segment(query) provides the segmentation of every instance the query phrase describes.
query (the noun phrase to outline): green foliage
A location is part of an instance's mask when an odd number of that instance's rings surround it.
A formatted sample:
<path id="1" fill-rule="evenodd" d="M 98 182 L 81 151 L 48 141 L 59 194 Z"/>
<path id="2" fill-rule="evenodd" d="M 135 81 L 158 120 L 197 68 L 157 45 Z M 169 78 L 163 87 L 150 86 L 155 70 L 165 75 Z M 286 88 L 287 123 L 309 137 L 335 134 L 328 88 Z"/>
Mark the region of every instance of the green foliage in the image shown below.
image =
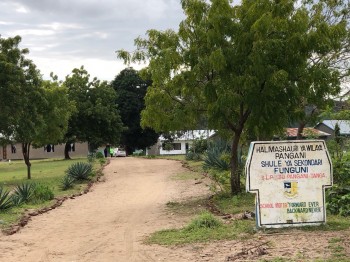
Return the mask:
<path id="1" fill-rule="evenodd" d="M 350 181 L 350 155 L 342 155 L 342 157 L 340 158 L 334 158 L 332 159 L 333 167 L 333 180 L 334 184 L 341 185 L 348 185 Z"/>
<path id="2" fill-rule="evenodd" d="M 166 142 L 165 144 L 164 142 L 162 146 L 163 150 L 169 151 L 174 150 L 174 146 L 173 143 L 170 143 Z"/>
<path id="3" fill-rule="evenodd" d="M 212 182 L 211 186 L 210 184 L 210 189 L 214 192 L 219 193 L 217 192 L 224 193 L 229 193 L 230 191 L 230 171 L 226 170 L 210 169 L 212 170 L 209 170 L 208 174 Z"/>
<path id="4" fill-rule="evenodd" d="M 232 193 L 236 194 L 240 192 L 240 174 L 236 157 L 241 138 L 250 132 L 256 137 L 269 137 L 286 126 L 289 120 L 306 121 L 305 108 L 310 105 L 322 108 L 330 95 L 336 95 L 340 90 L 340 80 L 349 74 L 347 63 L 343 63 L 349 52 L 349 24 L 348 17 L 350 9 L 346 1 L 302 1 L 296 5 L 294 0 L 278 1 L 265 0 L 255 1 L 242 1 L 238 4 L 233 5 L 230 0 L 185 0 L 181 2 L 186 18 L 180 23 L 178 31 L 168 30 L 162 31 L 148 30 L 146 39 L 139 38 L 135 39 L 136 50 L 129 54 L 123 50 L 118 51 L 118 56 L 126 62 L 145 60 L 149 61 L 145 74 L 152 77 L 152 87 L 147 89 L 145 100 L 145 108 L 142 112 L 142 126 L 153 128 L 157 131 L 189 130 L 198 125 L 201 120 L 205 119 L 211 129 L 229 132 L 234 142 L 232 146 Z"/>
<path id="5" fill-rule="evenodd" d="M 66 174 L 68 175 L 66 175 L 62 178 L 60 183 L 60 187 L 63 191 L 67 190 L 71 188 L 73 188 L 75 182 L 75 178 L 70 175 Z"/>
<path id="6" fill-rule="evenodd" d="M 140 125 L 141 112 L 144 108 L 145 104 L 144 99 L 147 90 L 151 83 L 151 81 L 142 79 L 137 71 L 132 68 L 126 68 L 119 73 L 111 83 L 113 87 L 116 91 L 118 95 L 116 101 L 117 102 L 123 124 L 127 128 L 122 132 L 120 144 L 124 145 L 128 155 L 138 148 L 144 149 L 156 143 L 159 135 L 152 129 L 148 128 L 142 129 Z"/>
<path id="7" fill-rule="evenodd" d="M 89 179 L 89 175 L 91 175 L 92 171 L 92 165 L 89 163 L 82 162 L 78 162 L 73 164 L 66 170 L 66 174 L 70 176 L 76 180 L 87 180 Z"/>
<path id="8" fill-rule="evenodd" d="M 104 154 L 101 152 L 96 152 L 95 156 L 97 160 L 98 159 L 105 158 Z"/>
<path id="9" fill-rule="evenodd" d="M 340 186 L 334 186 L 331 190 L 327 192 L 327 208 L 330 212 L 332 214 L 338 214 L 342 216 L 350 216 L 350 187 L 348 186 L 344 187 Z"/>
<path id="10" fill-rule="evenodd" d="M 185 158 L 186 160 L 197 161 L 201 161 L 202 159 L 201 155 L 199 153 L 190 151 L 188 152 L 187 153 Z"/>
<path id="11" fill-rule="evenodd" d="M 117 95 L 114 89 L 105 81 L 101 81 L 96 78 L 90 80 L 90 76 L 83 66 L 78 69 L 76 68 L 72 70 L 72 74 L 66 77 L 64 84 L 68 91 L 68 99 L 76 104 L 76 109 L 69 120 L 68 130 L 65 136 L 65 141 L 88 141 L 92 150 L 96 149 L 98 146 L 109 143 L 114 144 L 118 144 L 123 127 L 123 125 L 117 108 L 116 101 Z"/>
<path id="12" fill-rule="evenodd" d="M 12 197 L 15 204 L 15 205 L 19 205 L 23 203 L 27 203 L 33 200 L 36 184 L 32 183 L 23 183 L 21 184 L 16 186 L 13 193 L 11 197 Z"/>
<path id="13" fill-rule="evenodd" d="M 41 184 L 36 184 L 35 189 L 34 187 L 33 197 L 33 201 L 38 202 L 43 202 L 54 199 L 54 194 L 52 190 L 52 189 L 49 188 L 49 186 Z"/>
<path id="14" fill-rule="evenodd" d="M 189 151 L 192 152 L 199 154 L 201 154 L 205 153 L 208 148 L 208 141 L 205 139 L 195 139 L 192 143 Z"/>
<path id="15" fill-rule="evenodd" d="M 95 162 L 96 158 L 96 154 L 92 153 L 89 153 L 87 156 L 87 161 L 92 164 Z"/>
<path id="16" fill-rule="evenodd" d="M 4 210 L 12 207 L 13 203 L 12 199 L 11 198 L 10 196 L 9 198 L 9 192 L 5 190 L 0 186 L 0 210 Z"/>
<path id="17" fill-rule="evenodd" d="M 98 160 L 100 164 L 100 166 L 102 166 L 108 161 L 104 158 L 99 158 Z"/>
<path id="18" fill-rule="evenodd" d="M 190 222 L 190 224 L 184 229 L 189 231 L 196 230 L 203 228 L 215 228 L 221 226 L 222 226 L 222 222 L 215 217 L 214 216 L 214 215 L 209 212 L 205 211 L 197 217 Z"/>
<path id="19" fill-rule="evenodd" d="M 222 142 L 217 142 L 219 143 L 212 144 L 208 149 L 205 157 L 204 158 L 204 168 L 207 169 L 227 170 L 229 170 L 230 166 L 230 163 L 227 158 L 225 154 L 228 152 L 227 149 L 226 143 Z"/>

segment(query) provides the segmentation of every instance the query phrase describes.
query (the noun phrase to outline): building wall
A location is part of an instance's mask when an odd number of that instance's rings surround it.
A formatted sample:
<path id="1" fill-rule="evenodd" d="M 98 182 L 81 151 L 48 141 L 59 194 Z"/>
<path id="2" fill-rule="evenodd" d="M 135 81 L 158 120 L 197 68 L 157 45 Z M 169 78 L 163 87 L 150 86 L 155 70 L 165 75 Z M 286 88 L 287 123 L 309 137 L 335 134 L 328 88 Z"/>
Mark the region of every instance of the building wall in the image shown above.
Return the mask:
<path id="1" fill-rule="evenodd" d="M 54 145 L 53 151 L 51 146 L 52 145 L 38 148 L 30 147 L 30 159 L 35 159 L 58 158 L 64 158 L 64 150 L 65 144 Z M 23 159 L 22 147 L 20 143 L 15 143 L 13 149 L 13 145 L 0 146 L 0 160 L 18 160 Z M 88 143 L 74 143 L 74 151 L 69 152 L 71 157 L 86 157 L 88 153 Z"/>
<path id="2" fill-rule="evenodd" d="M 161 146 L 160 149 L 160 155 L 183 155 L 187 153 L 186 146 L 186 144 L 188 144 L 188 148 L 192 142 L 190 141 L 176 141 L 176 140 L 172 143 L 180 143 L 181 145 L 181 149 L 177 150 L 164 150 Z"/>

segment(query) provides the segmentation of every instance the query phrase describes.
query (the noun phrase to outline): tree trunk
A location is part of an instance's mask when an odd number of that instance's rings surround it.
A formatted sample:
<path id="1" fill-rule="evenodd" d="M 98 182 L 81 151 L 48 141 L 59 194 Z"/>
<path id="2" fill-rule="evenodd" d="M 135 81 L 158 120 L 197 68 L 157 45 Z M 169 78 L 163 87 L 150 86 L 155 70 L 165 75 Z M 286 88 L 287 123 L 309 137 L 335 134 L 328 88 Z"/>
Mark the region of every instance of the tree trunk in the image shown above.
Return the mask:
<path id="1" fill-rule="evenodd" d="M 31 171 L 30 154 L 30 147 L 31 143 L 22 143 L 22 150 L 25 163 L 27 167 L 27 178 L 30 179 L 31 179 Z"/>
<path id="2" fill-rule="evenodd" d="M 71 159 L 69 153 L 70 144 L 72 144 L 70 142 L 66 142 L 65 145 L 64 152 L 64 156 L 66 160 L 67 160 Z"/>
<path id="3" fill-rule="evenodd" d="M 302 135 L 304 127 L 306 126 L 306 122 L 302 121 L 304 122 L 300 122 L 298 127 L 297 136 L 297 140 L 301 140 L 303 137 Z"/>
<path id="4" fill-rule="evenodd" d="M 231 151 L 231 177 L 230 181 L 231 185 L 231 193 L 232 195 L 236 195 L 240 193 L 241 191 L 240 178 L 240 174 L 238 156 L 238 150 L 239 142 L 241 134 L 241 130 L 240 132 L 235 132 L 232 144 Z"/>

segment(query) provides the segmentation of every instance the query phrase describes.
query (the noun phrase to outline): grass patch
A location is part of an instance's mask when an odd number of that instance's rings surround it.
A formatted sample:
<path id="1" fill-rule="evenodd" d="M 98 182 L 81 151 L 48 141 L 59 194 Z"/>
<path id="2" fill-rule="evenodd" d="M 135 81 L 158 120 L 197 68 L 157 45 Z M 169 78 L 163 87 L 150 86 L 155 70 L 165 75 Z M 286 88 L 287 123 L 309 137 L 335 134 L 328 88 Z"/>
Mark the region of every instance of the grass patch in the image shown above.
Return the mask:
<path id="1" fill-rule="evenodd" d="M 203 167 L 203 163 L 205 162 L 201 161 L 186 161 L 186 162 L 191 170 L 195 172 L 203 173 L 204 172 Z"/>
<path id="2" fill-rule="evenodd" d="M 241 213 L 245 211 L 250 211 L 255 212 L 255 196 L 254 194 L 246 193 L 242 193 L 239 195 L 235 196 L 231 196 L 227 194 L 218 194 L 213 197 L 213 202 L 222 213 L 234 214 Z"/>
<path id="3" fill-rule="evenodd" d="M 244 238 L 248 234 L 253 234 L 254 223 L 253 221 L 243 220 L 236 220 L 229 224 L 224 224 L 210 213 L 205 212 L 200 215 L 192 220 L 188 225 L 183 228 L 179 229 L 172 229 L 159 231 L 154 233 L 146 239 L 145 243 L 152 244 L 157 244 L 164 245 L 168 246 L 202 242 L 208 242 L 214 240 L 221 240 L 225 239 L 228 240 Z"/>
<path id="4" fill-rule="evenodd" d="M 77 162 L 86 162 L 87 158 L 79 158 L 81 159 L 65 160 L 50 159 L 40 160 L 31 160 L 32 165 L 31 169 L 32 179 L 30 180 L 27 179 L 27 168 L 24 161 L 0 162 L 0 186 L 7 190 L 12 191 L 20 185 L 29 183 L 37 185 L 37 192 L 34 192 L 35 197 L 34 201 L 30 201 L 17 207 L 13 207 L 7 210 L 0 210 L 0 228 L 5 228 L 18 221 L 21 216 L 26 209 L 38 209 L 49 206 L 53 203 L 52 197 L 61 197 L 74 194 L 83 191 L 89 181 L 77 181 L 71 189 L 64 191 L 60 187 L 62 178 L 63 178 L 68 167 Z M 94 167 L 98 168 L 99 164 L 95 163 Z"/>
<path id="5" fill-rule="evenodd" d="M 176 160 L 180 161 L 184 161 L 185 159 L 185 155 L 161 155 L 163 156 L 158 155 L 160 156 L 155 156 L 155 158 L 160 159 Z"/>
<path id="6" fill-rule="evenodd" d="M 196 172 L 182 172 L 184 173 L 180 173 L 173 176 L 172 177 L 173 180 L 196 180 L 202 178 L 202 175 Z"/>
<path id="7" fill-rule="evenodd" d="M 171 201 L 166 204 L 167 208 L 169 212 L 178 214 L 179 215 L 190 215 L 197 214 L 202 212 L 206 209 L 205 207 L 207 199 L 199 198 L 201 199 L 193 199 L 183 202 Z"/>
<path id="8" fill-rule="evenodd" d="M 342 245 L 342 244 L 344 241 L 343 239 L 339 238 L 333 238 L 329 240 L 329 244 L 328 248 L 330 249 L 332 253 L 332 257 L 336 260 L 338 261 L 337 259 L 346 257 L 345 250 L 345 249 Z"/>

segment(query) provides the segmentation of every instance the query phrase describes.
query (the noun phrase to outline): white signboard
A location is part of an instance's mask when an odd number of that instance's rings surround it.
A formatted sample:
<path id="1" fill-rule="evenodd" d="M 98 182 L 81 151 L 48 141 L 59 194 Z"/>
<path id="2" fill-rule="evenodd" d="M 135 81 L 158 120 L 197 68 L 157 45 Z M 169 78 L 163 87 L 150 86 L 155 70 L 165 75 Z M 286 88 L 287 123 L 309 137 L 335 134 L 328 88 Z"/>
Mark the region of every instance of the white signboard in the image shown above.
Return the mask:
<path id="1" fill-rule="evenodd" d="M 308 140 L 306 141 L 282 141 L 260 142 L 252 142 L 250 146 L 246 167 L 247 180 L 246 183 L 246 190 L 256 194 L 256 212 L 257 226 L 260 227 L 272 228 L 290 226 L 318 225 L 326 222 L 325 193 L 325 188 L 332 186 L 332 167 L 330 157 L 327 150 L 325 142 L 321 140 Z"/>

